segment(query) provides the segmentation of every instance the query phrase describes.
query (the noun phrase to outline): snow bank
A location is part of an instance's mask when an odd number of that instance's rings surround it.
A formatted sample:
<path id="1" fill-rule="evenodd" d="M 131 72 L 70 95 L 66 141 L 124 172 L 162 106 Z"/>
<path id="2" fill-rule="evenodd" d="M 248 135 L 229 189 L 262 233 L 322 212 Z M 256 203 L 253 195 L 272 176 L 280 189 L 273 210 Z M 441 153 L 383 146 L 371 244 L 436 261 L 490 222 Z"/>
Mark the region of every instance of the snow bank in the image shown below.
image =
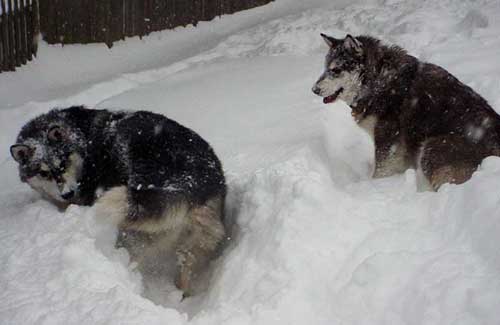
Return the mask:
<path id="1" fill-rule="evenodd" d="M 20 74 L 0 74 L 0 123 L 3 135 L 0 139 L 0 174 L 5 185 L 0 191 L 0 324 L 404 324 L 498 324 L 500 320 L 500 252 L 497 247 L 500 234 L 500 158 L 488 157 L 470 181 L 460 186 L 446 185 L 438 192 L 417 192 L 417 175 L 412 169 L 402 175 L 376 180 L 370 179 L 373 150 L 370 138 L 355 125 L 344 103 L 327 106 L 309 90 L 321 70 L 326 49 L 317 34 L 324 31 L 339 37 L 346 33 L 369 33 L 400 44 L 419 57 L 442 65 L 484 95 L 497 110 L 500 106 L 498 53 L 500 45 L 498 36 L 500 5 L 495 1 L 373 1 L 340 7 L 327 1 L 283 1 L 191 28 L 155 34 L 143 41 L 135 40 L 115 46 L 110 53 L 95 46 L 46 47 L 45 60 L 22 68 Z M 91 208 L 73 206 L 63 213 L 41 199 L 17 179 L 15 163 L 8 156 L 8 149 L 24 121 L 53 107 L 79 103 L 99 107 L 152 109 L 191 127 L 211 142 L 223 161 L 229 184 L 227 213 L 233 232 L 226 248 L 211 267 L 207 291 L 183 301 L 169 278 L 147 282 L 133 268 L 125 251 L 114 249 L 115 229 Z M 58 69 L 58 60 L 72 69 Z M 81 79 L 73 80 L 75 71 L 82 73 Z"/>
<path id="2" fill-rule="evenodd" d="M 2 318 L 12 324 L 46 323 L 63 324 L 158 324 L 162 323 L 179 324 L 190 322 L 197 324 L 303 324 L 308 322 L 318 324 L 442 324 L 451 322 L 461 324 L 496 324 L 498 320 L 500 255 L 495 242 L 500 230 L 500 191 L 495 183 L 500 177 L 500 158 L 489 158 L 470 182 L 463 186 L 446 186 L 438 193 L 416 193 L 415 172 L 383 180 L 354 183 L 347 188 L 339 187 L 329 176 L 330 165 L 305 148 L 286 161 L 257 172 L 247 180 L 231 180 L 229 215 L 237 218 L 233 240 L 223 256 L 215 263 L 209 291 L 191 301 L 177 302 L 161 307 L 142 297 L 140 276 L 130 269 L 126 252 L 113 249 L 114 232 L 94 216 L 93 209 L 73 207 L 64 213 L 58 212 L 51 206 L 30 196 L 21 199 L 25 207 L 16 206 L 16 220 L 2 217 L 2 228 L 19 238 L 10 242 L 4 241 L 2 256 Z M 180 294 L 171 288 L 168 299 L 179 299 Z"/>

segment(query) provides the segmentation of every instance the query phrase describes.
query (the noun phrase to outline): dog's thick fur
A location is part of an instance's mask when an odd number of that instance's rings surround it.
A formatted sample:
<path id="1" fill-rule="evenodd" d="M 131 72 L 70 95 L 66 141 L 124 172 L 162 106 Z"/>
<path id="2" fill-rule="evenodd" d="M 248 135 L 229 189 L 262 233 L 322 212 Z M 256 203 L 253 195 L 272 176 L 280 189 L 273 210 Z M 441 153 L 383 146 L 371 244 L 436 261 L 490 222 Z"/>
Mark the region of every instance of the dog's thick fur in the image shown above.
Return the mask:
<path id="1" fill-rule="evenodd" d="M 322 34 L 322 36 L 330 48 L 326 60 L 325 71 L 313 87 L 313 93 L 323 97 L 326 104 L 342 98 L 351 108 L 353 116 L 357 124 L 372 134 L 375 145 L 375 168 L 373 177 L 384 177 L 399 173 L 409 168 L 419 168 L 435 190 L 445 183 L 462 183 L 469 179 L 483 158 L 492 155 L 500 155 L 500 118 L 483 98 L 444 69 L 434 64 L 422 62 L 407 53 L 398 46 L 385 46 L 377 39 L 366 36 L 353 37 L 349 35 L 344 39 L 338 39 Z"/>
<path id="2" fill-rule="evenodd" d="M 20 178 L 47 198 L 61 206 L 69 204 L 91 205 L 96 201 L 97 211 L 117 224 L 119 232 L 117 245 L 127 248 L 132 258 L 143 272 L 153 272 L 165 262 L 160 258 L 171 253 L 176 256 L 178 267 L 176 285 L 187 294 L 191 293 L 193 279 L 206 265 L 225 235 L 223 215 L 226 186 L 221 164 L 209 144 L 193 131 L 161 115 L 145 111 L 131 112 L 111 112 L 107 110 L 92 110 L 81 107 L 72 107 L 65 109 L 55 109 L 32 120 L 23 127 L 17 139 L 17 143 L 11 147 L 11 154 L 19 164 Z"/>

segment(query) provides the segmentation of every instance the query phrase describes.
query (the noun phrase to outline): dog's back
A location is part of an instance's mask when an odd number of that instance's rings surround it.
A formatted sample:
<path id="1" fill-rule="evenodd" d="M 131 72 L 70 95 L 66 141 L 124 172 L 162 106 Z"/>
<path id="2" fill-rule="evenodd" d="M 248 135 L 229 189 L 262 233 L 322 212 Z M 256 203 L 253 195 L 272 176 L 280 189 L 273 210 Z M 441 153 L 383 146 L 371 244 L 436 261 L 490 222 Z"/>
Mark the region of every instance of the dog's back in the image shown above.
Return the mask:
<path id="1" fill-rule="evenodd" d="M 402 121 L 404 129 L 414 131 L 407 134 L 408 139 L 418 144 L 424 140 L 432 137 L 450 135 L 461 137 L 475 146 L 482 146 L 486 149 L 493 150 L 499 147 L 500 136 L 498 132 L 500 123 L 499 117 L 486 101 L 472 89 L 461 82 L 441 67 L 427 63 L 423 63 L 418 66 L 415 77 L 402 108 Z M 405 121 L 407 112 L 411 112 Z"/>

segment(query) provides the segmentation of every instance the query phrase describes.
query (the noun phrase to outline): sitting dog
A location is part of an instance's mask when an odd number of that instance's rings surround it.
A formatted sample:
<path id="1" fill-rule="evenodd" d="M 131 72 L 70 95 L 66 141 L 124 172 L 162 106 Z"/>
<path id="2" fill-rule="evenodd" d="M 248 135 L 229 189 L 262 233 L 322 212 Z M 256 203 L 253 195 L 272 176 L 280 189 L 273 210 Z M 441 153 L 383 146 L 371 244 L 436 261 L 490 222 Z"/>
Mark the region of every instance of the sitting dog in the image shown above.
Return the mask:
<path id="1" fill-rule="evenodd" d="M 157 259 L 169 251 L 176 257 L 178 266 L 176 284 L 186 295 L 190 294 L 192 280 L 206 265 L 225 235 L 223 215 L 226 186 L 221 164 L 209 144 L 193 131 L 161 115 L 145 111 L 129 112 L 111 112 L 107 110 L 93 110 L 82 107 L 71 107 L 64 109 L 55 109 L 28 122 L 19 133 L 16 144 L 10 148 L 12 156 L 19 164 L 20 179 L 60 207 L 70 204 L 91 205 L 97 200 L 98 211 L 103 211 L 118 224 L 119 233 L 117 245 L 127 248 L 133 261 L 137 261 L 142 271 L 156 269 L 142 261 L 155 260 L 158 265 L 163 263 Z"/>
<path id="2" fill-rule="evenodd" d="M 462 183 L 469 179 L 484 158 L 491 155 L 500 155 L 500 117 L 483 98 L 444 69 L 434 64 L 422 62 L 406 53 L 401 47 L 383 45 L 379 40 L 366 36 L 354 37 L 348 34 L 343 40 L 321 34 L 329 49 L 326 59 L 324 72 L 311 90 L 322 98 L 326 105 L 338 99 L 345 101 L 352 108 L 352 115 L 359 126 L 366 130 L 373 138 L 375 145 L 375 169 L 372 177 L 386 177 L 413 167 L 421 170 L 433 189 L 437 190 L 444 183 Z"/>

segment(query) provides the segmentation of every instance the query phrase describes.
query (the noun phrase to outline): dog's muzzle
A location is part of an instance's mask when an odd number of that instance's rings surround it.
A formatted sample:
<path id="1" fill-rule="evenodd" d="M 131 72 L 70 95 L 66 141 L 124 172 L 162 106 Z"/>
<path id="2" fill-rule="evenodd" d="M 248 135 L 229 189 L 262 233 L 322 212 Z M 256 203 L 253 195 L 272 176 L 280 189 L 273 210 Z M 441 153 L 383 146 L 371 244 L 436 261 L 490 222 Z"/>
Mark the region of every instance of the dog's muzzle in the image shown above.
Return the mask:
<path id="1" fill-rule="evenodd" d="M 312 89 L 312 92 L 317 95 L 320 95 L 321 91 L 321 88 L 316 85 L 314 85 Z"/>
<path id="2" fill-rule="evenodd" d="M 65 200 L 69 200 L 73 198 L 75 194 L 75 192 L 74 191 L 70 191 L 68 192 L 67 192 L 63 194 L 61 194 L 61 197 Z"/>

